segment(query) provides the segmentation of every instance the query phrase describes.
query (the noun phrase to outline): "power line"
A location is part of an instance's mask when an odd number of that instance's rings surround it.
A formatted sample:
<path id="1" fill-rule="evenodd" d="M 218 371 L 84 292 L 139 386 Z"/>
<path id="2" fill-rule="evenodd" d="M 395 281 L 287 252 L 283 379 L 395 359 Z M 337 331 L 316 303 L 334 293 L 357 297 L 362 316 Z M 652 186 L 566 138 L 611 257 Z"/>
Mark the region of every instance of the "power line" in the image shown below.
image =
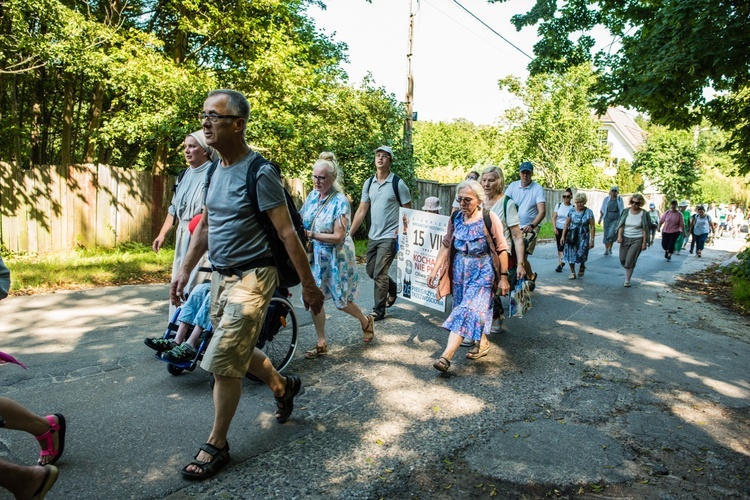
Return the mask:
<path id="1" fill-rule="evenodd" d="M 473 13 L 456 0 L 452 0 L 453 2 L 491 31 L 500 38 L 518 51 L 529 59 L 533 59 L 533 57 L 528 55 L 524 51 L 504 37 L 494 29 Z"/>

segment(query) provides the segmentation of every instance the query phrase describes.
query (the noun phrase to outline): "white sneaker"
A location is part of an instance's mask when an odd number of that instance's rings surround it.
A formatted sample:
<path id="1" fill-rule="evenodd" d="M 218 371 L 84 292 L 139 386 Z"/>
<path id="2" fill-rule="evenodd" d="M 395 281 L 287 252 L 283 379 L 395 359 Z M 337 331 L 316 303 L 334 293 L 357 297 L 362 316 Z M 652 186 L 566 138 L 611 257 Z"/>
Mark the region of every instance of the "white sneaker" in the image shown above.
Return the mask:
<path id="1" fill-rule="evenodd" d="M 490 332 L 492 334 L 496 334 L 501 333 L 502 329 L 502 325 L 504 318 L 504 316 L 500 316 L 499 318 L 493 319 Z"/>

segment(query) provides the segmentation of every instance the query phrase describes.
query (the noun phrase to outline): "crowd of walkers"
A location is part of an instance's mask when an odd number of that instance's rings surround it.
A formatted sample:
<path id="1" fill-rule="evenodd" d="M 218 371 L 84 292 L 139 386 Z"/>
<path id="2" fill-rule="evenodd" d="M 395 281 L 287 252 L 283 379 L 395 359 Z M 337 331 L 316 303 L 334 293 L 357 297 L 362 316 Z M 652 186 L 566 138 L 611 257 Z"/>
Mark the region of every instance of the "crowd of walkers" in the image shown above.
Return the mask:
<path id="1" fill-rule="evenodd" d="M 374 150 L 375 173 L 363 183 L 355 213 L 342 186 L 342 172 L 333 152 L 323 152 L 311 164 L 312 191 L 299 211 L 309 245 L 306 249 L 295 231 L 277 167 L 248 146 L 245 137 L 250 105 L 242 93 L 225 89 L 210 92 L 199 115 L 202 128 L 184 138 L 184 152 L 189 168 L 180 176 L 167 217 L 152 247 L 158 252 L 172 228 L 177 228 L 170 301 L 173 307 L 181 306 L 179 334 L 173 339 L 146 338 L 146 344 L 176 363 L 195 356 L 194 338 L 209 327 L 214 333 L 200 366 L 214 375 L 214 422 L 210 433 L 193 460 L 180 470 L 185 479 L 201 480 L 214 476 L 230 462 L 227 435 L 240 399 L 242 379 L 247 372 L 265 383 L 276 398 L 276 420 L 282 424 L 290 418 L 302 383 L 298 376 L 280 374 L 256 344 L 269 302 L 280 282 L 273 259 L 268 220 L 301 279 L 301 304 L 310 311 L 317 339 L 304 356 L 312 360 L 330 353 L 324 305 L 326 300 L 358 322 L 364 344 L 371 344 L 376 335 L 375 323 L 386 319 L 397 298 L 396 283 L 388 276 L 397 248 L 399 208 L 411 208 L 412 196 L 408 187 L 391 169 L 395 154 L 387 144 Z M 500 332 L 505 312 L 501 299 L 524 278 L 533 292 L 538 276 L 530 263 L 547 210 L 544 190 L 533 178 L 534 164 L 523 161 L 518 170 L 520 179 L 506 186 L 502 169 L 492 166 L 470 174 L 457 187 L 447 231 L 441 242 L 436 263 L 426 281 L 438 298 L 452 294 L 452 310 L 441 326 L 448 332 L 444 349 L 432 367 L 446 375 L 459 347 L 469 347 L 465 358 L 478 361 L 490 352 L 489 334 Z M 693 215 L 687 209 L 688 203 L 673 201 L 663 215 L 638 192 L 625 203 L 614 185 L 600 207 L 598 219 L 603 226 L 604 255 L 612 255 L 614 243 L 619 244 L 619 260 L 625 271 L 624 287 L 629 287 L 640 254 L 653 244 L 656 232 L 660 231 L 666 261 L 682 249 L 692 235 L 691 250 L 700 258 L 708 238 L 720 228 L 734 237 L 743 218 L 734 206 L 721 217 L 713 204 L 707 209 L 699 205 Z M 594 248 L 597 216 L 587 205 L 587 194 L 567 189 L 552 213 L 558 256 L 557 273 L 569 266 L 569 280 L 584 278 L 590 251 Z M 27 477 L 22 487 L 43 497 L 58 476 L 54 463 L 62 456 L 66 424 L 62 415 L 39 417 L 0 399 L 0 411 L 8 426 L 33 433 L 43 446 L 38 468 L 19 468 L 16 478 Z M 374 283 L 373 308 L 367 313 L 356 303 L 361 286 L 352 237 L 369 215 L 366 272 Z M 428 198 L 421 209 L 438 214 L 442 208 L 437 198 Z M 204 267 L 210 266 L 210 285 L 205 282 Z M 249 183 L 254 178 L 255 199 L 251 199 Z M 21 487 L 4 481 L 0 485 L 10 489 Z M 28 423 L 16 423 L 15 414 Z M 190 296 L 195 304 L 185 308 Z"/>

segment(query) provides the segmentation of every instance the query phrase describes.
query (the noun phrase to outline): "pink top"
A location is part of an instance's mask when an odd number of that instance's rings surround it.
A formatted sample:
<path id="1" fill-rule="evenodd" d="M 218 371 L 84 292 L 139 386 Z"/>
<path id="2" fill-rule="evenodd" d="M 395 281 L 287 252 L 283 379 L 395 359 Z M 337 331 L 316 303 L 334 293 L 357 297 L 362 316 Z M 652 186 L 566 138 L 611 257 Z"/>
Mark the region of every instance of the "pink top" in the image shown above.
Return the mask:
<path id="1" fill-rule="evenodd" d="M 662 229 L 662 233 L 673 233 L 684 232 L 684 220 L 683 216 L 681 212 L 677 211 L 668 210 L 661 216 L 660 220 L 660 224 L 663 224 Z"/>

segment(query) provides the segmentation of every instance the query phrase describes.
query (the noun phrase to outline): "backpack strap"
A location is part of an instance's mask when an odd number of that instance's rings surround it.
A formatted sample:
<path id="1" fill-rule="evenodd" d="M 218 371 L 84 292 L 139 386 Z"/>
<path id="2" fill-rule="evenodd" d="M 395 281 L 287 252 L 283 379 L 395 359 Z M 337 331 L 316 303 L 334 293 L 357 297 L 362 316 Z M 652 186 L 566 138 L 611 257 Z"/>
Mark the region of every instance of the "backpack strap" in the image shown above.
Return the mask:
<path id="1" fill-rule="evenodd" d="M 397 174 L 393 173 L 393 178 L 392 185 L 395 196 L 400 208 L 402 205 L 401 200 L 398 188 L 398 185 L 401 180 Z M 372 175 L 368 180 L 366 186 L 366 190 L 369 198 L 369 193 L 372 183 L 375 178 L 375 175 Z"/>

